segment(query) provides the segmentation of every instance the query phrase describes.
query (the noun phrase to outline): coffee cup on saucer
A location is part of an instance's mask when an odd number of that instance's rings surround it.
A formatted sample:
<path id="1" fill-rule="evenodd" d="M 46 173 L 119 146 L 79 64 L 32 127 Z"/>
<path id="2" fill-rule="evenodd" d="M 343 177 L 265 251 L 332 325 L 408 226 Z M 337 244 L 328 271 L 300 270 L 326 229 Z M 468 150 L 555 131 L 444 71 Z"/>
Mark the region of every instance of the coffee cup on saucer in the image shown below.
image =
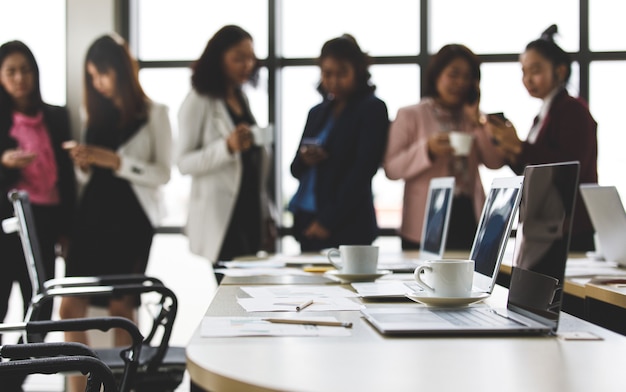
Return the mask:
<path id="1" fill-rule="evenodd" d="M 376 274 L 377 272 L 379 249 L 377 246 L 365 245 L 342 245 L 337 248 L 333 248 L 328 251 L 327 256 L 329 262 L 343 274 L 364 274 Z M 334 260 L 333 257 L 339 256 L 341 260 Z"/>
<path id="2" fill-rule="evenodd" d="M 414 276 L 417 284 L 432 296 L 451 298 L 456 298 L 468 297 L 471 295 L 473 283 L 474 260 L 446 259 L 442 260 L 430 260 L 415 269 Z"/>

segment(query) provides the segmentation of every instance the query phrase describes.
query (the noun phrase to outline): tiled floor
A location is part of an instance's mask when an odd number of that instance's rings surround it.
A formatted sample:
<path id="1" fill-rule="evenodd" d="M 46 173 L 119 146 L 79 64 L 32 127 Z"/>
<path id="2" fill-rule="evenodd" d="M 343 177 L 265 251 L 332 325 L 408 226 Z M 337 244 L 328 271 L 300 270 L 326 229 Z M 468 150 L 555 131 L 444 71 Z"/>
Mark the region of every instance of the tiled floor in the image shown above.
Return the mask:
<path id="1" fill-rule="evenodd" d="M 171 339 L 171 346 L 185 346 L 202 317 L 212 298 L 216 285 L 212 270 L 208 262 L 203 259 L 189 253 L 186 239 L 183 235 L 163 234 L 156 236 L 153 245 L 147 273 L 160 279 L 178 296 L 179 307 Z M 64 390 L 64 381 L 62 376 L 30 376 L 25 384 L 25 391 L 56 392 Z M 16 287 L 14 287 L 9 313 L 5 322 L 16 322 L 21 320 L 21 301 Z M 184 382 L 176 391 L 189 391 L 189 383 L 187 375 Z M 9 335 L 3 343 L 9 343 L 18 340 L 15 335 Z M 49 340 L 62 340 L 61 334 L 50 334 Z M 146 315 L 140 313 L 140 326 L 146 325 L 142 321 Z M 57 273 L 62 273 L 62 263 L 60 263 Z M 103 337 L 96 337 L 102 345 Z"/>

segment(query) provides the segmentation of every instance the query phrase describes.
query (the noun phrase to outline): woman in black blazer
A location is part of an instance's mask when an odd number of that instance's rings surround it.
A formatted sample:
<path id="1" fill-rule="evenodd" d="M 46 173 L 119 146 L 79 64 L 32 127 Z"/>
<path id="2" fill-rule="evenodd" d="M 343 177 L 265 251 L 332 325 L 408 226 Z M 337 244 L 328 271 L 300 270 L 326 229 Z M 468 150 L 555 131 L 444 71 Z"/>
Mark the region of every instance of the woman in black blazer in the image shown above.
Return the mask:
<path id="1" fill-rule="evenodd" d="M 26 45 L 19 41 L 11 41 L 0 46 L 0 221 L 13 215 L 12 204 L 8 201 L 7 193 L 14 188 L 27 191 L 32 204 L 38 237 L 46 274 L 43 279 L 53 278 L 56 255 L 55 248 L 57 244 L 65 246 L 70 229 L 76 197 L 76 187 L 73 166 L 68 154 L 62 148 L 62 143 L 71 139 L 68 112 L 65 108 L 45 104 L 41 98 L 38 66 L 32 53 Z M 0 230 L 0 321 L 6 316 L 13 281 L 19 282 L 25 309 L 31 300 L 31 286 L 19 237 L 16 233 L 6 234 Z M 52 307 L 50 303 L 42 312 L 41 317 L 45 318 L 51 315 Z"/>
<path id="2" fill-rule="evenodd" d="M 375 86 L 370 83 L 369 58 L 360 48 L 354 38 L 347 34 L 324 43 L 320 56 L 321 82 L 318 88 L 323 97 L 323 102 L 310 110 L 299 149 L 291 165 L 292 175 L 300 181 L 299 189 L 290 202 L 289 209 L 294 215 L 294 236 L 300 243 L 302 251 L 312 251 L 349 244 L 371 244 L 376 237 L 378 231 L 371 187 L 371 181 L 381 164 L 385 148 L 389 123 L 387 108 L 384 102 L 374 95 Z"/>

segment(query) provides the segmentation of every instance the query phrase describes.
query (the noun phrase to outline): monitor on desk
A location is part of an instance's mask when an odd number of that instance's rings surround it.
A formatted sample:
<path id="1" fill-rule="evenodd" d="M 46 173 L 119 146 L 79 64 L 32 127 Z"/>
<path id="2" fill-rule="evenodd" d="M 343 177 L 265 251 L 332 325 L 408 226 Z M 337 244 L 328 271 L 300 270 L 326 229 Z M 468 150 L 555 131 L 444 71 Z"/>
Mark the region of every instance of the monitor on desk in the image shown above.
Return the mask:
<path id="1" fill-rule="evenodd" d="M 626 266 L 626 214 L 616 186 L 601 186 L 597 184 L 581 184 L 580 189 L 581 195 L 587 209 L 591 221 L 595 230 L 600 249 L 596 249 L 596 254 L 602 256 L 605 260 L 615 262 L 622 266 Z"/>

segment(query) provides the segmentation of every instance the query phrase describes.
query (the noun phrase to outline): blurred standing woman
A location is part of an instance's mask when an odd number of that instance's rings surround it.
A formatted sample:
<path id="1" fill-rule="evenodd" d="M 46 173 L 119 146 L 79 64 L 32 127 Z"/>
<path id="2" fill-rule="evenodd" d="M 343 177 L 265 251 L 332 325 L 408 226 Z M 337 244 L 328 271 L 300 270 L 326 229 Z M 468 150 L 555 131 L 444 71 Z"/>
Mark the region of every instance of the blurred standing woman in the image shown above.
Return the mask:
<path id="1" fill-rule="evenodd" d="M 467 47 L 457 44 L 445 45 L 432 59 L 426 71 L 427 84 L 424 98 L 417 104 L 399 109 L 395 121 L 391 124 L 384 166 L 386 174 L 390 179 L 401 179 L 405 180 L 402 223 L 400 230 L 403 250 L 419 249 L 429 182 L 433 177 L 455 176 L 455 193 L 452 205 L 446 248 L 470 250 L 485 199 L 484 189 L 477 169 L 481 163 L 493 169 L 503 166 L 503 156 L 495 147 L 480 120 L 479 104 L 480 61 Z M 472 137 L 471 148 L 467 156 L 457 155 L 450 143 L 450 134 L 453 130 Z"/>
<path id="2" fill-rule="evenodd" d="M 551 25 L 540 38 L 529 43 L 520 57 L 523 74 L 523 83 L 531 96 L 542 100 L 543 104 L 525 141 L 521 141 L 511 123 L 491 118 L 488 127 L 500 149 L 506 154 L 509 166 L 517 173 L 522 173 L 526 165 L 570 161 L 580 161 L 580 183 L 597 183 L 597 124 L 584 101 L 570 96 L 565 88 L 570 76 L 572 61 L 568 54 L 554 42 L 554 36 L 557 32 L 557 25 Z M 575 209 L 570 250 L 583 251 L 594 249 L 593 228 L 582 200 L 578 195 Z"/>
<path id="3" fill-rule="evenodd" d="M 179 111 L 178 118 L 180 130 L 177 153 L 177 164 L 181 174 L 191 174 L 192 180 L 188 218 L 186 229 L 191 251 L 215 263 L 243 255 L 256 254 L 260 249 L 272 250 L 273 235 L 267 186 L 269 171 L 269 152 L 253 137 L 252 130 L 256 122 L 242 87 L 246 82 L 256 82 L 258 67 L 251 35 L 240 27 L 229 25 L 221 28 L 208 42 L 202 54 L 192 67 L 191 88 Z"/>
<path id="4" fill-rule="evenodd" d="M 106 35 L 95 40 L 88 50 L 85 61 L 84 74 L 86 120 L 85 141 L 70 149 L 70 154 L 85 185 L 79 202 L 74 233 L 67 260 L 66 276 L 82 276 L 145 273 L 155 227 L 160 222 L 160 187 L 169 181 L 171 160 L 171 129 L 166 106 L 150 101 L 139 84 L 137 67 L 122 39 L 116 36 Z M 108 306 L 110 315 L 133 319 L 137 300 L 133 295 L 110 299 Z M 85 317 L 89 298 L 64 297 L 61 306 L 61 318 Z M 87 338 L 84 332 L 66 332 L 66 340 L 86 343 Z M 130 344 L 128 335 L 116 329 L 116 345 Z"/>
<path id="5" fill-rule="evenodd" d="M 62 148 L 62 143 L 71 139 L 68 111 L 64 108 L 43 103 L 40 90 L 39 69 L 31 50 L 21 41 L 10 41 L 0 47 L 0 221 L 13 215 L 13 207 L 6 197 L 9 190 L 16 189 L 28 192 L 32 207 L 45 270 L 44 280 L 54 278 L 55 257 L 55 244 L 66 247 L 70 232 L 76 197 L 76 189 L 73 165 L 66 152 Z M 13 281 L 19 282 L 25 309 L 30 302 L 32 289 L 19 236 L 15 233 L 6 234 L 0 229 L 0 322 L 6 315 Z M 51 316 L 52 303 L 42 311 L 41 318 L 46 319 Z"/>
<path id="6" fill-rule="evenodd" d="M 289 204 L 289 209 L 294 215 L 294 236 L 300 243 L 302 251 L 314 251 L 346 244 L 371 244 L 377 236 L 378 229 L 371 186 L 371 181 L 381 164 L 386 141 L 389 122 L 386 104 L 374 95 L 375 86 L 370 83 L 369 56 L 361 50 L 355 39 L 349 35 L 344 35 L 324 43 L 318 60 L 321 73 L 321 82 L 318 89 L 324 101 L 312 108 L 309 112 L 298 151 L 291 165 L 291 174 L 300 181 L 299 188 Z"/>

